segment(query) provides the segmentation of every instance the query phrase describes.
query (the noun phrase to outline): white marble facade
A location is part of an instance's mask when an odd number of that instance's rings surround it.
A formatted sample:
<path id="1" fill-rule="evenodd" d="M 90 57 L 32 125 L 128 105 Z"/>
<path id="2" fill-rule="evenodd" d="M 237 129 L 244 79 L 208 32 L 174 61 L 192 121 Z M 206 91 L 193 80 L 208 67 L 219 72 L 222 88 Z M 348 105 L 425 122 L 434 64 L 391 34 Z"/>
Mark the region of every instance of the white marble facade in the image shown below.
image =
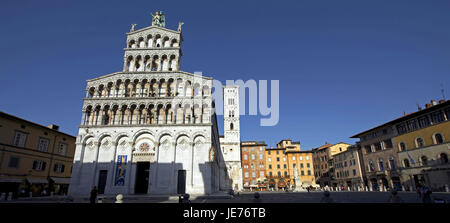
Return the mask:
<path id="1" fill-rule="evenodd" d="M 220 179 L 221 153 L 219 143 L 216 115 L 212 112 L 213 100 L 211 94 L 212 78 L 179 71 L 179 61 L 182 39 L 181 32 L 171 30 L 161 27 L 152 26 L 127 33 L 127 47 L 125 51 L 123 71 L 88 80 L 83 106 L 83 115 L 78 135 L 71 182 L 69 188 L 69 194 L 73 196 L 88 196 L 93 186 L 97 186 L 101 192 L 108 195 L 123 194 L 157 194 L 172 195 L 178 193 L 181 181 L 184 181 L 185 192 L 191 194 L 212 194 L 224 187 L 219 184 L 227 180 Z M 180 181 L 180 174 L 186 179 Z"/>

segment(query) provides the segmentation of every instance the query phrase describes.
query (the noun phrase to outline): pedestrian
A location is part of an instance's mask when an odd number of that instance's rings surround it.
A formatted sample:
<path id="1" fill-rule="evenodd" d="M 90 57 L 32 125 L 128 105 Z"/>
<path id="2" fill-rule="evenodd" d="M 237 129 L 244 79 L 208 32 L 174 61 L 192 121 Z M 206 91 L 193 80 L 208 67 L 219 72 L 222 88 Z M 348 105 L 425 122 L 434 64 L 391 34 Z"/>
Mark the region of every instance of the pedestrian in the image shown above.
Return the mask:
<path id="1" fill-rule="evenodd" d="M 181 196 L 179 196 L 179 203 L 191 203 L 191 201 L 189 199 L 190 195 L 188 194 L 184 194 Z"/>
<path id="2" fill-rule="evenodd" d="M 395 190 L 391 190 L 391 195 L 388 201 L 390 203 L 403 203 L 403 201 L 398 195 L 397 191 Z"/>
<path id="3" fill-rule="evenodd" d="M 431 198 L 431 193 L 432 193 L 430 189 L 426 186 L 423 186 L 421 192 L 422 198 L 422 202 L 425 203 L 433 203 L 432 199 Z"/>
<path id="4" fill-rule="evenodd" d="M 261 202 L 260 195 L 257 191 L 255 194 L 254 192 L 254 202 L 256 203 L 260 203 Z"/>
<path id="5" fill-rule="evenodd" d="M 310 190 L 310 187 L 307 187 L 307 191 L 309 194 Z"/>
<path id="6" fill-rule="evenodd" d="M 422 191 L 421 193 L 422 189 L 422 187 L 419 183 L 416 188 L 416 192 L 419 198 L 421 199 L 422 197 Z"/>
<path id="7" fill-rule="evenodd" d="M 330 193 L 328 191 L 324 191 L 323 195 L 325 195 L 321 198 L 320 202 L 323 203 L 334 203 L 334 200 L 330 197 Z"/>
<path id="8" fill-rule="evenodd" d="M 96 199 L 98 194 L 98 190 L 97 190 L 96 186 L 94 186 L 90 193 L 90 203 L 92 204 L 96 203 Z"/>

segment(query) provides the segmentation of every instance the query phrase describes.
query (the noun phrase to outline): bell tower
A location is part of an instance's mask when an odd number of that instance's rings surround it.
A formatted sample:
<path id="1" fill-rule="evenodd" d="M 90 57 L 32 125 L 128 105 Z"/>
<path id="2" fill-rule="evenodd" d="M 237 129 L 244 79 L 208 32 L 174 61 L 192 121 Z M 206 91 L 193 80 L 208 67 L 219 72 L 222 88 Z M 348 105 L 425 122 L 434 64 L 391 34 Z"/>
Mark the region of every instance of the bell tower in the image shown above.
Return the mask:
<path id="1" fill-rule="evenodd" d="M 241 156 L 240 141 L 240 131 L 239 108 L 239 86 L 229 86 L 223 86 L 224 110 L 224 135 L 221 139 L 221 145 L 227 172 L 229 180 L 229 185 L 227 182 L 229 189 L 233 189 L 242 190 L 243 185 L 242 174 Z"/>

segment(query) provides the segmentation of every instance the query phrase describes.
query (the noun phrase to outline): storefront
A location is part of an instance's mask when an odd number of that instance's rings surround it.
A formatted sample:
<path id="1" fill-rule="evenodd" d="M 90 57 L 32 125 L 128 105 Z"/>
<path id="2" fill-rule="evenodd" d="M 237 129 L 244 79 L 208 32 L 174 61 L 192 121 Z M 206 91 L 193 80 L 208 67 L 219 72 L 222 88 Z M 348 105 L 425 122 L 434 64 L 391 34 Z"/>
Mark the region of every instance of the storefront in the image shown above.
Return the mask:
<path id="1" fill-rule="evenodd" d="M 48 181 L 47 179 L 37 178 L 26 178 L 26 180 L 28 184 L 28 191 L 31 192 L 32 192 L 32 196 L 45 196 L 49 195 Z"/>
<path id="2" fill-rule="evenodd" d="M 0 178 L 0 194 L 5 193 L 5 194 L 7 197 L 9 193 L 12 193 L 13 198 L 17 198 L 19 196 L 20 192 L 20 187 L 24 182 L 24 180 L 19 178 Z"/>
<path id="3" fill-rule="evenodd" d="M 70 182 L 70 178 L 63 178 L 55 177 L 51 177 L 52 185 L 52 190 L 54 193 L 54 195 L 67 195 L 68 189 Z"/>

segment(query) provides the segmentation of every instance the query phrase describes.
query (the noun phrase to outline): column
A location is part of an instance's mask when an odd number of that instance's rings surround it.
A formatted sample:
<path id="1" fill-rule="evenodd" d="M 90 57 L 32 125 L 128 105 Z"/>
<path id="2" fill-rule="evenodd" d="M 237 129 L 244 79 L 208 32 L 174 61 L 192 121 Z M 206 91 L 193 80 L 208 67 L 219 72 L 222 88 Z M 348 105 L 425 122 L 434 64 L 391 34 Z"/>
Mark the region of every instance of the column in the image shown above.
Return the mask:
<path id="1" fill-rule="evenodd" d="M 127 64 L 127 57 L 124 57 L 124 63 L 123 68 L 123 72 L 127 72 L 128 71 Z"/>
<path id="2" fill-rule="evenodd" d="M 104 111 L 101 107 L 98 114 L 99 117 L 98 118 L 97 125 L 103 125 L 103 121 Z"/>

